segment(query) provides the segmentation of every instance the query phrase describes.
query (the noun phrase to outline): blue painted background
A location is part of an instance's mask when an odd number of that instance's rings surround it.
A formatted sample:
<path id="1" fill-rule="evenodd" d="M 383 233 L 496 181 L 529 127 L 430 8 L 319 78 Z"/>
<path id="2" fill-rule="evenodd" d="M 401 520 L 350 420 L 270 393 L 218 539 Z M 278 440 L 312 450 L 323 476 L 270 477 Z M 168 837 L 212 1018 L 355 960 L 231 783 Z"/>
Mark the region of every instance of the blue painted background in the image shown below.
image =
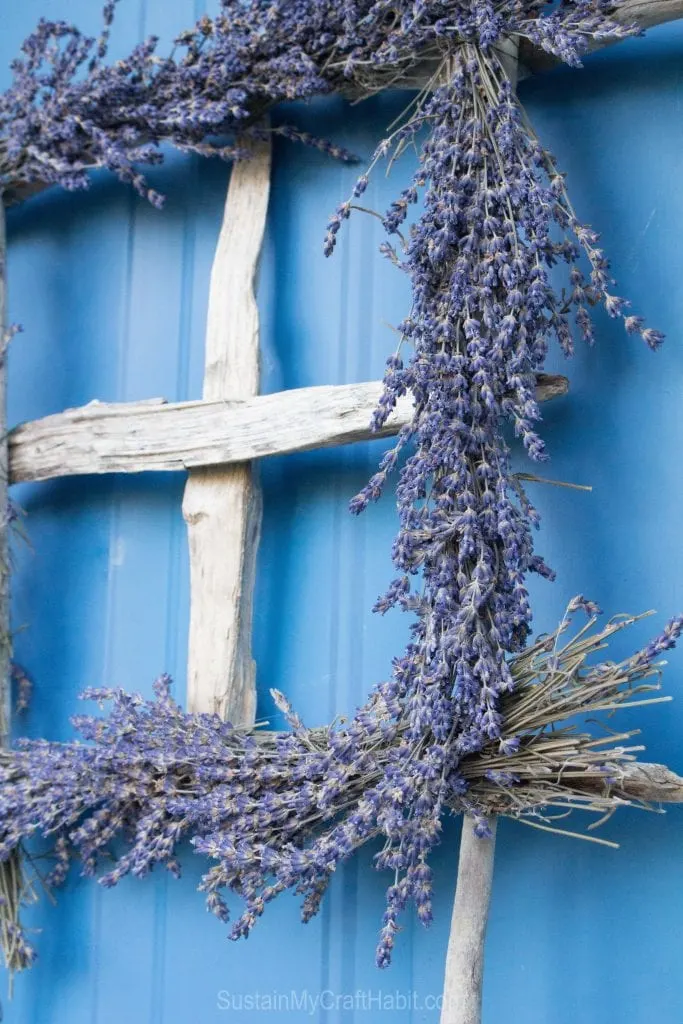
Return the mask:
<path id="1" fill-rule="evenodd" d="M 520 91 L 539 129 L 567 171 L 580 216 L 601 230 L 623 293 L 669 340 L 656 356 L 599 315 L 598 344 L 568 365 L 572 393 L 545 410 L 553 477 L 593 485 L 593 494 L 548 488 L 537 490 L 544 523 L 538 546 L 558 569 L 558 582 L 533 587 L 538 628 L 552 627 L 570 595 L 583 590 L 612 612 L 659 608 L 661 618 L 683 608 L 683 411 L 683 190 L 683 27 L 666 27 L 590 60 L 583 72 L 559 72 L 522 84 Z M 436 1022 L 438 1013 L 425 1007 L 439 995 L 454 880 L 458 825 L 451 824 L 436 858 L 436 922 L 427 933 L 407 919 L 392 969 L 380 975 L 372 963 L 386 880 L 371 871 L 369 853 L 339 872 L 321 917 L 304 929 L 292 898 L 274 905 L 247 943 L 232 945 L 194 890 L 202 864 L 188 852 L 183 882 L 157 877 L 107 891 L 73 880 L 52 908 L 45 900 L 30 915 L 41 960 L 3 1009 L 12 1024 L 216 1024 L 221 1021 Z M 175 400 L 200 396 L 208 277 L 228 174 L 224 166 L 174 157 L 152 177 L 169 201 L 159 214 L 106 176 L 97 175 L 89 195 L 46 193 L 9 216 L 11 317 L 25 326 L 11 353 L 10 416 L 13 424 L 92 400 L 124 401 L 159 395 Z M 542 1024 L 683 1024 L 683 814 L 675 809 L 664 817 L 626 811 L 604 830 L 623 845 L 616 852 L 502 823 L 487 958 L 485 1021 Z M 78 692 L 86 685 L 122 685 L 148 694 L 159 671 L 170 670 L 184 699 L 189 567 L 181 511 L 182 475 L 151 474 L 140 477 L 84 478 L 16 488 L 14 496 L 26 510 L 31 549 L 17 545 L 13 584 L 17 658 L 35 680 L 34 703 L 18 729 L 32 735 L 67 739 Z M 270 715 L 269 687 L 280 686 L 311 723 L 354 708 L 403 643 L 405 622 L 371 617 L 370 606 L 390 576 L 388 549 L 396 525 L 390 497 L 356 521 L 346 513 L 345 502 L 361 486 L 379 456 L 378 445 L 362 445 L 263 463 L 265 518 L 259 565 L 255 634 L 261 713 Z M 399 276 L 375 252 L 379 237 L 372 219 L 352 221 L 333 261 L 322 259 L 321 240 L 327 215 L 355 178 L 355 171 L 284 142 L 276 145 L 272 201 L 260 286 L 266 390 L 377 378 L 394 340 L 387 324 L 399 321 L 408 299 Z M 396 95 L 351 108 L 336 100 L 283 114 L 366 155 L 403 103 Z M 666 683 L 675 703 L 622 716 L 624 726 L 641 725 L 650 757 L 683 770 L 683 661 L 674 653 Z M 4 69 L 39 16 L 69 16 L 92 32 L 98 17 L 90 0 L 24 0 L 1 13 L 0 67 Z M 114 47 L 122 52 L 149 31 L 171 34 L 203 10 L 191 0 L 127 0 L 121 7 Z M 273 1012 L 224 1008 L 230 998 L 293 992 L 324 998 L 325 1008 Z M 376 177 L 367 203 L 382 208 L 400 186 L 407 164 L 389 181 Z M 360 991 L 355 1012 L 328 1004 Z M 416 992 L 422 1009 L 400 1009 L 409 992 Z M 623 642 L 623 650 L 646 637 L 645 628 Z M 378 996 L 394 1000 L 395 1012 L 378 1008 Z"/>

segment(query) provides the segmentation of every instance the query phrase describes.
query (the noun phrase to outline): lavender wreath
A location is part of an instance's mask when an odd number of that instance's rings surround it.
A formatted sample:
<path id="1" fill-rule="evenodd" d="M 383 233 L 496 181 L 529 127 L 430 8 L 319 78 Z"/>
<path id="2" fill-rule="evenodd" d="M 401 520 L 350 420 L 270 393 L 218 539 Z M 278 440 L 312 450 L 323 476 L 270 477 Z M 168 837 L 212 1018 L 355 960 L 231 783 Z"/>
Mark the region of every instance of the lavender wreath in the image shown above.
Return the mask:
<path id="1" fill-rule="evenodd" d="M 30 741 L 0 755 L 0 850 L 3 868 L 2 936 L 9 966 L 21 969 L 35 957 L 16 916 L 22 892 L 16 858 L 30 836 L 53 837 L 57 858 L 48 882 L 62 882 L 75 855 L 85 875 L 95 875 L 114 838 L 125 837 L 126 849 L 99 880 L 111 886 L 126 874 L 145 875 L 158 863 L 177 874 L 176 846 L 186 837 L 214 863 L 201 882 L 211 911 L 227 920 L 226 889 L 245 902 L 231 936 L 246 935 L 269 901 L 288 888 L 302 894 L 305 921 L 316 912 L 335 867 L 369 839 L 383 839 L 374 863 L 393 874 L 377 952 L 378 965 L 389 964 L 399 916 L 411 902 L 425 925 L 432 919 L 430 853 L 439 840 L 443 813 L 468 811 L 484 836 L 491 813 L 542 821 L 547 806 L 584 807 L 606 815 L 628 799 L 624 783 L 634 751 L 627 734 L 603 741 L 560 725 L 578 712 L 610 710 L 656 687 L 661 655 L 681 636 L 683 617 L 675 618 L 648 647 L 619 664 L 593 659 L 628 618 L 594 630 L 596 606 L 576 598 L 556 632 L 527 646 L 532 616 L 525 581 L 529 571 L 553 576 L 532 545 L 539 518 L 512 467 L 503 429 L 509 423 L 533 461 L 545 459 L 534 383 L 553 337 L 569 357 L 577 335 L 592 344 L 591 307 L 599 304 L 654 350 L 663 339 L 617 296 L 597 234 L 578 219 L 552 154 L 538 141 L 508 75 L 508 39 L 525 40 L 574 67 L 591 44 L 638 34 L 638 27 L 619 22 L 619 0 L 462 0 L 221 0 L 219 14 L 180 34 L 167 58 L 149 38 L 123 60 L 106 62 L 116 0 L 107 0 L 101 37 L 91 40 L 67 23 L 41 21 L 13 65 L 13 84 L 0 98 L 0 189 L 11 202 L 45 187 L 87 188 L 91 168 L 107 168 L 157 206 L 163 199 L 147 185 L 143 168 L 163 160 L 161 145 L 232 160 L 244 156 L 243 137 L 263 137 L 262 114 L 276 102 L 335 92 L 365 95 L 420 75 L 425 84 L 327 225 L 324 252 L 331 254 L 340 226 L 357 208 L 373 167 L 415 145 L 420 159 L 414 178 L 381 217 L 387 236 L 381 253 L 410 278 L 413 304 L 399 327 L 400 346 L 389 358 L 374 426 L 381 427 L 401 394 L 411 393 L 416 412 L 350 509 L 357 514 L 379 497 L 404 448 L 409 451 L 395 485 L 400 525 L 392 551 L 397 576 L 375 608 L 382 613 L 397 606 L 415 615 L 409 646 L 351 720 L 309 730 L 280 694 L 274 695 L 292 727 L 290 733 L 245 732 L 208 715 L 187 715 L 173 702 L 163 676 L 152 702 L 120 691 L 86 691 L 85 697 L 114 703 L 108 716 L 73 719 L 86 744 Z M 287 125 L 274 130 L 344 160 L 350 153 Z M 562 639 L 573 612 L 587 611 L 590 623 L 568 642 Z"/>

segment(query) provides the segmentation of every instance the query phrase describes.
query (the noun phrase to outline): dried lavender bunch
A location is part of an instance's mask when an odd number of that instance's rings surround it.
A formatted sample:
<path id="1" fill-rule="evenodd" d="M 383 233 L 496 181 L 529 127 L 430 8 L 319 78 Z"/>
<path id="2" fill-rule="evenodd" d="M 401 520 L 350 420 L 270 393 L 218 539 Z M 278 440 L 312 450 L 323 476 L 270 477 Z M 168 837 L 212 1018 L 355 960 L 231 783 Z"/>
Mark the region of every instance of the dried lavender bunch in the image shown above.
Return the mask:
<path id="1" fill-rule="evenodd" d="M 382 219 L 387 232 L 402 239 L 398 249 L 384 242 L 383 251 L 411 277 L 413 308 L 398 329 L 413 353 L 406 366 L 399 351 L 388 360 L 384 392 L 372 424 L 379 430 L 406 391 L 415 399 L 415 414 L 366 487 L 350 504 L 357 513 L 379 497 L 402 449 L 412 442 L 414 450 L 400 474 L 397 488 L 400 528 L 392 555 L 400 575 L 376 607 L 383 612 L 395 604 L 418 612 L 415 640 L 407 655 L 415 682 L 416 736 L 425 716 L 431 721 L 442 712 L 436 733 L 445 740 L 456 721 L 461 755 L 500 733 L 497 699 L 513 685 L 505 654 L 523 647 L 532 618 L 523 577 L 530 571 L 552 578 L 553 573 L 533 551 L 532 532 L 539 518 L 510 466 L 510 452 L 501 432 L 510 422 L 532 460 L 546 459 L 545 446 L 535 427 L 541 413 L 535 398 L 536 375 L 542 368 L 553 336 L 567 356 L 574 352 L 569 312 L 585 341 L 593 343 L 593 330 L 587 306 L 600 303 L 654 350 L 664 337 L 627 312 L 628 302 L 612 294 L 609 265 L 593 230 L 579 223 L 552 155 L 543 148 L 520 108 L 499 56 L 488 48 L 466 44 L 448 63 L 447 80 L 419 108 L 415 116 L 379 148 L 377 155 L 401 152 L 425 124 L 430 128 L 413 181 Z M 558 295 L 549 273 L 558 262 L 567 264 L 570 290 Z M 424 210 L 404 240 L 399 229 L 424 188 Z M 330 253 L 339 226 L 355 204 L 344 202 L 330 224 L 326 246 Z M 420 574 L 419 596 L 411 592 L 411 577 Z M 354 192 L 361 195 L 368 183 L 363 174 Z M 586 279 L 580 259 L 586 256 L 591 275 Z"/>
<path id="2" fill-rule="evenodd" d="M 89 167 L 105 167 L 159 205 L 162 197 L 148 187 L 139 166 L 161 162 L 160 143 L 231 159 L 244 154 L 239 145 L 217 137 L 257 131 L 252 122 L 273 103 L 337 91 L 373 92 L 397 80 L 421 61 L 459 51 L 464 41 L 476 40 L 491 46 L 503 32 L 521 35 L 573 63 L 578 49 L 589 38 L 619 38 L 633 31 L 610 20 L 602 0 L 564 2 L 550 15 L 541 0 L 455 3 L 442 0 L 222 0 L 217 17 L 203 16 L 194 27 L 179 34 L 170 56 L 159 56 L 157 38 L 149 37 L 124 59 L 107 64 L 109 41 L 117 0 L 106 0 L 101 36 L 92 39 L 67 22 L 41 20 L 13 64 L 14 82 L 0 98 L 0 190 L 40 182 L 76 189 L 87 187 Z M 300 132 L 299 140 L 324 147 L 335 156 L 346 158 L 344 150 Z"/>
<path id="3" fill-rule="evenodd" d="M 302 895 L 304 921 L 315 914 L 335 868 L 369 839 L 384 839 L 374 864 L 394 872 L 388 915 L 412 898 L 423 923 L 431 921 L 431 871 L 426 858 L 442 826 L 432 814 L 435 793 L 443 801 L 440 811 L 503 814 L 553 827 L 548 807 L 579 807 L 602 816 L 629 802 L 627 776 L 638 747 L 623 745 L 634 733 L 596 737 L 559 724 L 580 714 L 594 716 L 632 702 L 647 702 L 658 687 L 661 654 L 674 645 L 683 628 L 683 618 L 673 620 L 653 643 L 619 664 L 603 660 L 610 637 L 637 620 L 621 617 L 596 630 L 595 607 L 577 598 L 554 633 L 543 637 L 509 663 L 516 687 L 504 702 L 502 744 L 495 740 L 463 759 L 455 774 L 437 742 L 424 739 L 416 758 L 407 698 L 397 699 L 393 684 L 380 685 L 350 722 L 307 729 L 278 694 L 274 694 L 293 730 L 286 734 L 239 731 L 213 715 L 188 715 L 171 699 L 167 675 L 156 682 L 154 701 L 116 690 L 90 690 L 83 697 L 112 703 L 106 717 L 79 716 L 73 721 L 85 743 L 22 742 L 18 750 L 0 753 L 0 856 L 5 864 L 25 841 L 38 835 L 56 840 L 56 861 L 47 884 L 63 882 L 74 856 L 88 877 L 107 864 L 99 883 L 111 887 L 128 873 L 141 878 L 159 864 L 178 875 L 177 846 L 185 839 L 216 862 L 201 880 L 209 908 L 222 920 L 228 920 L 227 889 L 247 903 L 230 932 L 233 938 L 247 935 L 269 901 L 288 888 Z M 398 829 L 421 815 L 422 856 L 406 872 L 395 840 Z M 396 921 L 387 916 L 378 952 L 379 964 L 388 963 Z M 589 612 L 589 622 L 567 641 L 572 615 L 580 608 Z M 127 846 L 118 857 L 111 845 L 122 838 Z"/>
<path id="4" fill-rule="evenodd" d="M 462 760 L 498 740 L 502 754 L 510 753 L 504 734 L 503 700 L 516 686 L 507 656 L 524 648 L 532 623 L 525 576 L 532 571 L 552 579 L 554 574 L 534 551 L 532 533 L 540 520 L 512 468 L 503 430 L 510 423 L 533 461 L 547 457 L 537 429 L 536 374 L 542 369 L 551 339 L 556 338 L 566 355 L 573 353 L 572 313 L 577 331 L 590 344 L 594 336 L 588 307 L 599 304 L 654 349 L 663 337 L 628 312 L 626 301 L 614 294 L 607 260 L 594 232 L 578 220 L 553 156 L 541 145 L 517 100 L 504 64 L 503 35 L 519 14 L 516 4 L 473 5 L 459 23 L 463 43 L 442 62 L 431 93 L 418 97 L 413 113 L 379 146 L 370 169 L 384 156 L 392 163 L 425 132 L 416 174 L 381 219 L 391 241 L 383 243 L 382 252 L 411 278 L 413 307 L 399 327 L 401 346 L 388 361 L 384 391 L 372 425 L 381 428 L 401 395 L 412 394 L 415 414 L 351 508 L 358 513 L 379 496 L 404 447 L 413 446 L 396 484 L 400 525 L 392 556 L 398 575 L 375 609 L 383 612 L 396 605 L 417 614 L 406 655 L 396 660 L 388 692 L 402 703 L 406 713 L 405 752 L 389 773 L 393 792 L 402 792 L 402 812 L 391 819 L 389 864 L 398 870 L 397 883 L 389 892 L 383 943 L 389 951 L 398 915 L 408 899 L 420 903 L 424 857 L 437 836 L 440 810 L 463 794 Z M 543 40 L 547 50 L 576 65 L 591 35 L 576 9 L 560 5 Z M 338 231 L 368 185 L 366 173 L 329 222 L 324 251 L 332 253 Z M 413 784 L 418 773 L 432 771 L 439 782 L 417 796 Z M 612 30 L 603 8 L 593 8 L 591 26 L 598 34 Z M 568 289 L 559 293 L 550 275 L 557 264 L 566 267 Z M 405 230 L 410 208 L 422 198 L 422 211 Z M 535 23 L 536 42 L 548 26 L 542 18 Z M 404 363 L 403 348 L 413 349 Z"/>

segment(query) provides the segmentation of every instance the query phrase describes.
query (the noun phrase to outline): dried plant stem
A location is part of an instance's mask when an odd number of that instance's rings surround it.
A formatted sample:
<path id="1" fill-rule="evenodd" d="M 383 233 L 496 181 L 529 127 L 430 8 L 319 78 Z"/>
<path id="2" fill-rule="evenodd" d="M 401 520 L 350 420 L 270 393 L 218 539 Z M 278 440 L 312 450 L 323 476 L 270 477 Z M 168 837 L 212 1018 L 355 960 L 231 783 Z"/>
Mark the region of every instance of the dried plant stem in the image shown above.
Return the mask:
<path id="1" fill-rule="evenodd" d="M 2 903 L 2 914 L 0 914 L 0 944 L 3 950 L 5 965 L 8 972 L 8 990 L 11 999 L 15 973 L 24 969 L 33 962 L 33 953 L 27 945 L 20 921 L 21 910 L 24 905 L 35 902 L 37 894 L 24 869 L 22 847 L 17 847 L 8 859 L 0 864 L 0 899 Z M 48 898 L 53 899 L 52 895 L 48 891 Z"/>
<path id="2" fill-rule="evenodd" d="M 446 961 L 442 1006 L 440 1024 L 480 1024 L 484 957 L 484 946 L 491 894 L 497 823 L 495 818 L 489 818 L 490 838 L 481 838 L 476 835 L 474 818 L 466 813 L 463 822 L 456 889 Z"/>

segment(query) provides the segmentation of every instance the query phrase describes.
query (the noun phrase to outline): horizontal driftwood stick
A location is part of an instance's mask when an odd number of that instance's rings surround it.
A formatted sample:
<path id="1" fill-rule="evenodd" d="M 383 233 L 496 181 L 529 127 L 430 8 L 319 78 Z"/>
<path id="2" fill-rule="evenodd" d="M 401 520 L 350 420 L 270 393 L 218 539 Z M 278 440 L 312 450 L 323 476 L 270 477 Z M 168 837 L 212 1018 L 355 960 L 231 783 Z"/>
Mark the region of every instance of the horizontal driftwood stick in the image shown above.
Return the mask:
<path id="1" fill-rule="evenodd" d="M 412 406 L 409 398 L 403 399 L 383 430 L 373 434 L 368 427 L 382 388 L 381 382 L 337 386 L 322 386 L 292 390 L 241 401 L 197 401 L 167 404 L 162 398 L 138 403 L 112 404 L 96 402 L 15 427 L 9 436 L 10 482 L 37 481 L 62 476 L 117 472 L 170 471 L 243 462 L 261 457 L 303 451 L 396 434 L 402 425 L 410 421 Z M 541 374 L 537 379 L 537 399 L 542 402 L 566 393 L 569 385 L 565 377 Z"/>
<path id="2" fill-rule="evenodd" d="M 618 781 L 609 786 L 610 793 L 628 800 L 649 803 L 683 803 L 683 778 L 665 766 L 660 764 L 635 761 L 620 765 Z M 605 783 L 601 784 L 593 777 L 588 777 L 585 784 L 581 783 L 577 777 L 572 777 L 572 784 L 587 794 L 599 795 L 605 793 Z"/>
<path id="3" fill-rule="evenodd" d="M 683 17 L 683 0 L 623 0 L 614 10 L 611 14 L 614 20 L 622 24 L 636 24 L 645 30 Z"/>

